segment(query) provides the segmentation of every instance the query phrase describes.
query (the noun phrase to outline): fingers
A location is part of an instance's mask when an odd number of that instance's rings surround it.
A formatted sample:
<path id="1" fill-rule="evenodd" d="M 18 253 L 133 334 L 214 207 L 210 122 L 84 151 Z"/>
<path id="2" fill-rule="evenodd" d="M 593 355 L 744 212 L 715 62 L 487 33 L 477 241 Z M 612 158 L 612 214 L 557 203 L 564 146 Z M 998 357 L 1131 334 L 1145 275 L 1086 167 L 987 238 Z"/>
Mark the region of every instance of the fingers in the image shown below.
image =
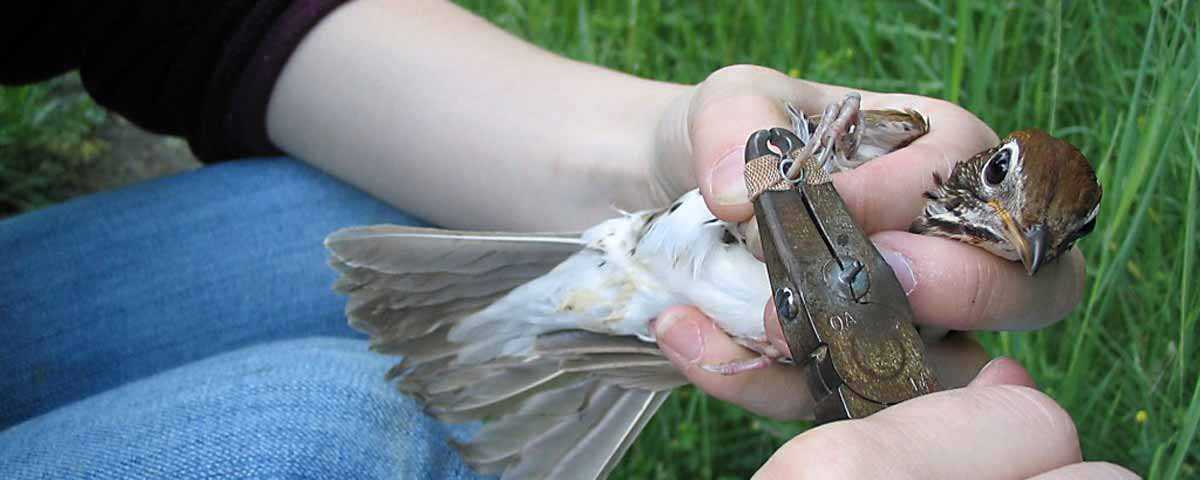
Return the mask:
<path id="1" fill-rule="evenodd" d="M 905 230 L 926 204 L 922 194 L 933 188 L 932 173 L 936 172 L 947 178 L 954 164 L 998 143 L 997 135 L 979 119 L 965 110 L 951 103 L 926 97 L 907 95 L 865 93 L 863 100 L 863 109 L 894 108 L 912 108 L 924 114 L 930 121 L 930 131 L 906 147 L 873 160 L 853 170 L 833 175 L 835 186 L 858 224 L 867 232 L 887 230 Z"/>
<path id="2" fill-rule="evenodd" d="M 870 237 L 883 257 L 893 269 L 913 308 L 919 324 L 943 332 L 947 330 L 1029 330 L 1051 324 L 1065 317 L 1081 300 L 1084 288 L 1086 262 L 1077 248 L 1030 277 L 1019 263 L 1005 260 L 977 247 L 950 240 L 895 231 L 884 231 Z M 761 260 L 762 252 L 754 218 L 739 226 L 752 253 Z"/>
<path id="3" fill-rule="evenodd" d="M 743 221 L 753 214 L 744 180 L 745 162 L 745 141 L 754 131 L 775 126 L 782 126 L 786 124 L 784 113 L 774 101 L 765 97 L 753 96 L 741 96 L 717 99 L 706 105 L 692 123 L 693 161 L 699 187 L 710 210 L 719 218 L 734 221 Z"/>
<path id="4" fill-rule="evenodd" d="M 737 344 L 698 310 L 692 307 L 674 307 L 664 312 L 654 323 L 655 336 L 660 347 L 672 362 L 693 384 L 713 396 L 736 404 L 760 414 L 779 419 L 811 418 L 812 402 L 801 372 L 796 368 L 774 363 L 768 368 L 731 375 L 722 375 L 709 372 L 700 367 L 704 364 L 714 365 L 742 359 L 753 358 L 756 354 Z"/>
<path id="5" fill-rule="evenodd" d="M 781 103 L 787 101 L 803 111 L 815 113 L 840 100 L 851 89 L 795 79 L 763 67 L 740 65 L 717 70 L 699 86 L 688 107 L 688 121 L 693 173 L 709 207 L 717 217 L 730 221 L 744 221 L 752 214 L 744 183 L 744 144 L 750 134 L 758 130 L 778 126 L 790 127 Z M 890 229 L 903 229 L 919 214 L 924 202 L 922 193 L 932 188 L 932 171 L 947 175 L 953 164 L 998 143 L 996 134 L 974 115 L 949 102 L 911 95 L 881 94 L 861 91 L 863 109 L 913 108 L 930 119 L 931 131 L 908 147 L 876 159 L 852 171 L 834 175 L 835 183 L 855 219 L 868 232 Z"/>
<path id="6" fill-rule="evenodd" d="M 1140 479 L 1138 475 L 1123 467 L 1108 462 L 1082 462 L 1063 467 L 1032 477 L 1031 480 L 1115 480 Z"/>
<path id="7" fill-rule="evenodd" d="M 775 127 L 790 127 L 782 103 L 786 101 L 807 112 L 818 112 L 851 90 L 794 79 L 768 68 L 745 65 L 739 65 L 724 68 L 713 73 L 699 87 L 689 106 L 688 119 L 692 164 L 698 185 L 710 209 L 717 217 L 730 221 L 743 221 L 753 215 L 744 184 L 744 149 L 747 138 L 755 131 Z"/>
<path id="8" fill-rule="evenodd" d="M 665 311 L 653 325 L 659 346 L 676 367 L 696 386 L 715 397 L 737 404 L 754 412 L 778 419 L 812 418 L 813 403 L 802 368 L 774 363 L 767 368 L 730 375 L 721 375 L 704 370 L 701 365 L 714 365 L 752 358 L 758 354 L 739 345 L 700 311 L 692 307 L 675 307 Z M 990 355 L 967 334 L 957 333 L 927 347 L 926 352 L 943 388 L 956 388 L 967 384 L 988 361 Z M 773 309 L 768 305 L 764 319 L 770 344 L 783 352 L 788 351 Z"/>
<path id="9" fill-rule="evenodd" d="M 926 358 L 933 369 L 943 389 L 958 388 L 967 385 L 989 362 L 991 357 L 971 335 L 965 332 L 953 332 L 935 341 L 926 344 Z M 764 313 L 764 325 L 769 343 L 787 356 L 791 356 L 774 307 L 768 303 Z"/>
<path id="10" fill-rule="evenodd" d="M 935 343 L 926 344 L 926 358 L 933 369 L 943 390 L 948 389 L 960 388 L 969 384 L 989 363 L 991 356 L 971 335 L 965 332 L 953 332 Z"/>
<path id="11" fill-rule="evenodd" d="M 913 307 L 918 323 L 940 333 L 936 335 L 922 335 L 928 339 L 936 339 L 949 330 L 1029 330 L 1051 324 L 1065 317 L 1081 300 L 1084 289 L 1086 263 L 1079 250 L 1075 249 L 1030 277 L 1019 263 L 1003 259 L 977 247 L 950 240 L 895 231 L 884 231 L 871 236 L 882 256 L 892 268 Z M 751 253 L 761 260 L 762 249 L 755 219 L 739 224 Z"/>
<path id="12" fill-rule="evenodd" d="M 809 431 L 795 438 L 775 453 L 753 478 L 928 478 L 1021 479 L 1077 463 L 1081 460 L 1076 429 L 1070 416 L 1049 397 L 1028 387 L 1003 385 L 972 387 L 935 393 L 905 402 L 864 419 L 831 423 Z"/>
<path id="13" fill-rule="evenodd" d="M 1019 263 L 1002 259 L 980 248 L 952 240 L 893 231 L 872 234 L 872 240 L 896 272 L 920 323 L 956 330 L 1028 330 L 1042 327 L 1062 319 L 1077 305 L 1083 295 L 1085 262 L 1078 248 L 1040 270 L 1037 275 L 1029 276 Z"/>

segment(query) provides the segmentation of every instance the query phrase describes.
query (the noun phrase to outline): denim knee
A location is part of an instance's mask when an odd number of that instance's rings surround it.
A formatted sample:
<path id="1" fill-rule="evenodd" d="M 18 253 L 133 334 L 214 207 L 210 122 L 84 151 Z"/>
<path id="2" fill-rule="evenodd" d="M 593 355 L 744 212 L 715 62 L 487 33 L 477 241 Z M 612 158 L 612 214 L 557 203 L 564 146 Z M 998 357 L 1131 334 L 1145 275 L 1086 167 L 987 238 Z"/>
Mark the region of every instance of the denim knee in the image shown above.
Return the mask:
<path id="1" fill-rule="evenodd" d="M 322 238 L 340 227 L 377 223 L 416 224 L 411 217 L 315 169 L 290 159 L 256 159 L 226 163 L 91 196 L 0 222 L 0 250 L 5 254 L 0 270 L 0 325 L 4 325 L 4 342 L 0 342 L 0 429 L 75 401 L 187 363 L 253 344 L 309 336 L 356 336 L 343 317 L 345 299 L 330 290 L 336 274 L 329 268 Z"/>
<path id="2" fill-rule="evenodd" d="M 245 348 L 179 367 L 76 402 L 0 432 L 0 478 L 222 478 L 237 477 L 374 478 L 474 478 L 447 442 L 452 438 L 464 439 L 473 427 L 446 427 L 425 415 L 417 403 L 403 396 L 382 378 L 395 359 L 370 353 L 361 339 L 310 338 L 277 342 Z"/>

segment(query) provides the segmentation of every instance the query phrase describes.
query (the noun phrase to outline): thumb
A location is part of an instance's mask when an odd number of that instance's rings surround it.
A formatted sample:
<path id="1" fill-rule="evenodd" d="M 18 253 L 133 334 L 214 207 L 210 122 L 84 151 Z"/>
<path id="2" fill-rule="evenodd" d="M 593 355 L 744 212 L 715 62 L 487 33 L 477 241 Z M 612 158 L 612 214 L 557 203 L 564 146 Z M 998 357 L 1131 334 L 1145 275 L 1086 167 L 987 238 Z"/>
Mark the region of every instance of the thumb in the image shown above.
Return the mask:
<path id="1" fill-rule="evenodd" d="M 1032 376 L 1017 361 L 1007 357 L 997 357 L 985 365 L 968 386 L 1014 385 L 1037 388 Z"/>
<path id="2" fill-rule="evenodd" d="M 778 102 L 761 96 L 742 95 L 714 100 L 691 116 L 692 160 L 699 188 L 710 210 L 719 218 L 729 221 L 743 221 L 754 215 L 745 183 L 745 142 L 753 132 L 761 129 L 786 125 L 786 117 Z"/>
<path id="3" fill-rule="evenodd" d="M 732 375 L 722 375 L 708 371 L 703 367 L 755 358 L 757 354 L 741 346 L 696 308 L 688 306 L 677 306 L 664 311 L 653 323 L 652 327 L 661 350 L 677 369 L 694 385 L 717 398 L 735 403 L 754 412 L 779 419 L 797 419 L 811 415 L 811 397 L 804 382 L 796 380 L 804 377 L 795 368 L 772 362 L 768 367 Z"/>
<path id="4" fill-rule="evenodd" d="M 772 69 L 747 65 L 736 65 L 716 71 L 698 86 L 688 108 L 688 129 L 691 146 L 691 161 L 696 180 L 709 208 L 720 219 L 738 222 L 748 219 L 753 213 L 744 182 L 745 142 L 754 131 L 775 127 L 790 127 L 783 103 L 787 101 L 804 111 L 817 112 L 847 90 L 792 78 Z"/>

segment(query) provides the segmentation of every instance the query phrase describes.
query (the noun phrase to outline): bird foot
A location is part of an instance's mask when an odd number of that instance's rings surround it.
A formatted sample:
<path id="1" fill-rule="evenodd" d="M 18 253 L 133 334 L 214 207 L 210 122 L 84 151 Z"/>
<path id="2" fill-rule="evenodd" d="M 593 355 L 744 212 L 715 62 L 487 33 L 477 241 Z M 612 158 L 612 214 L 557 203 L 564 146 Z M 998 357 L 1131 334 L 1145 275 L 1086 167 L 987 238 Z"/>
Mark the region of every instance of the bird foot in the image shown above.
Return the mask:
<path id="1" fill-rule="evenodd" d="M 860 107 L 860 96 L 856 93 L 850 93 L 839 102 L 828 105 L 822 115 L 821 121 L 814 132 L 815 142 L 813 142 L 814 149 L 820 149 L 812 153 L 820 159 L 822 167 L 830 171 L 828 164 L 832 157 L 835 166 L 840 167 L 844 160 L 853 156 L 860 142 L 862 134 L 862 115 Z"/>
<path id="2" fill-rule="evenodd" d="M 830 172 L 841 170 L 848 159 L 853 157 L 863 137 L 863 114 L 861 110 L 861 97 L 856 93 L 849 93 L 839 102 L 829 104 L 819 116 L 811 119 L 789 104 L 786 108 L 803 147 L 792 154 L 796 159 L 815 157 L 820 165 Z M 810 121 L 816 122 L 810 133 Z M 831 159 L 835 168 L 828 167 Z"/>
<path id="3" fill-rule="evenodd" d="M 764 354 L 760 354 L 758 357 L 715 364 L 708 364 L 704 363 L 700 364 L 701 368 L 708 372 L 726 376 L 733 375 L 766 368 L 770 366 L 772 362 L 771 358 Z"/>

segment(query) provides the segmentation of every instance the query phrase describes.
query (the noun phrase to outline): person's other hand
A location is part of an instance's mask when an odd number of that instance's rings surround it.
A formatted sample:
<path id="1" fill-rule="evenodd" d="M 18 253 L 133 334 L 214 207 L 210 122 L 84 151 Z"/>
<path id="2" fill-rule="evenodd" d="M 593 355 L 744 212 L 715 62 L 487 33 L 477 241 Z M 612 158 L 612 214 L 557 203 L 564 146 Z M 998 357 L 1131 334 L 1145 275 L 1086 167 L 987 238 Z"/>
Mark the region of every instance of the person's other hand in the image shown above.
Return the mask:
<path id="1" fill-rule="evenodd" d="M 908 479 L 970 478 L 979 480 L 1042 479 L 1118 479 L 1139 477 L 1124 468 L 1108 463 L 1082 461 L 1077 433 L 1073 420 L 1054 400 L 1035 389 L 1027 372 L 1012 359 L 1001 358 L 992 362 L 965 388 L 934 393 L 905 402 L 863 419 L 834 422 L 802 433 L 777 450 L 753 478 L 758 480 L 802 478 L 809 479 L 878 478 Z"/>
<path id="2" fill-rule="evenodd" d="M 834 183 L 858 225 L 866 231 L 897 274 L 920 324 L 946 330 L 1030 330 L 1061 320 L 1080 301 L 1084 283 L 1084 260 L 1078 249 L 1042 269 L 1035 277 L 1028 276 L 1020 264 L 1002 259 L 976 247 L 950 240 L 907 233 L 907 227 L 924 207 L 923 193 L 933 188 L 932 173 L 947 176 L 953 164 L 999 142 L 996 134 L 974 115 L 951 103 L 926 97 L 861 91 L 863 109 L 912 108 L 929 118 L 931 131 L 905 148 L 874 160 L 854 170 L 834 175 Z M 782 103 L 789 102 L 805 112 L 821 112 L 828 103 L 839 101 L 850 89 L 795 79 L 770 69 L 753 66 L 731 66 L 715 72 L 666 110 L 657 130 L 658 152 L 651 179 L 657 196 L 666 201 L 698 186 L 713 214 L 727 221 L 748 221 L 753 212 L 744 184 L 744 144 L 751 133 L 760 129 L 788 125 Z M 737 344 L 694 307 L 679 306 L 664 312 L 655 324 L 659 346 L 691 382 L 713 395 L 774 418 L 802 418 L 811 416 L 811 406 L 796 368 L 779 365 L 727 377 L 705 371 L 699 365 L 722 363 L 755 355 Z M 943 387 L 963 386 L 987 360 L 987 355 L 969 336 L 954 334 L 928 346 Z M 783 345 L 773 308 L 767 305 L 765 319 L 772 342 Z"/>

